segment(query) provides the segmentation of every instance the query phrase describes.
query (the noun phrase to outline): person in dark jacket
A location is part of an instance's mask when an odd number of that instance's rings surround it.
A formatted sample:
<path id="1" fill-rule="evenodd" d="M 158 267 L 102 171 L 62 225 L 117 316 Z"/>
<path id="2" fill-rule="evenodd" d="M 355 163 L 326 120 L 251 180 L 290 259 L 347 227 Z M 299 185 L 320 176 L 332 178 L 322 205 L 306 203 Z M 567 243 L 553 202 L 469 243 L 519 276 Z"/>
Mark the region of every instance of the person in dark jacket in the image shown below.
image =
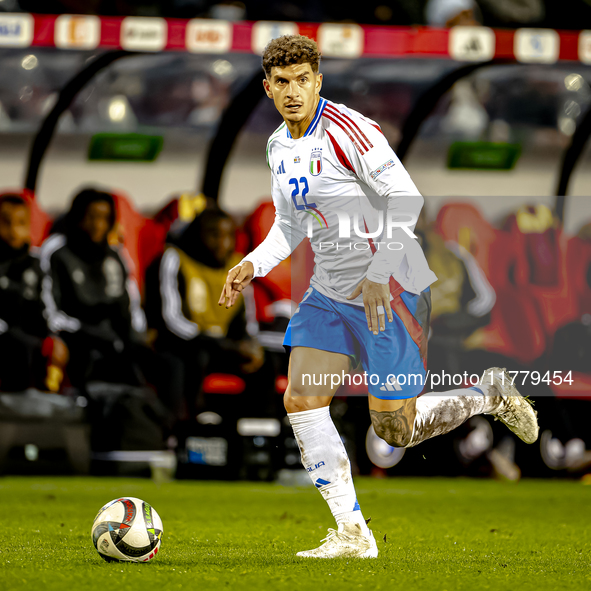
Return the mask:
<path id="1" fill-rule="evenodd" d="M 251 394 L 251 405 L 266 410 L 266 396 L 273 387 L 273 371 L 265 362 L 263 350 L 255 336 L 258 328 L 252 294 L 247 292 L 239 307 L 227 309 L 218 305 L 218 298 L 229 269 L 243 258 L 235 252 L 235 225 L 229 215 L 216 207 L 205 210 L 186 227 L 178 237 L 171 238 L 159 263 L 158 284 L 148 285 L 147 299 L 151 301 L 151 325 L 158 330 L 157 350 L 170 352 L 183 362 L 184 370 L 184 393 L 189 416 L 193 416 L 201 408 L 215 406 L 215 400 L 206 400 L 201 390 L 205 375 L 218 372 L 238 375 L 246 382 L 245 392 Z"/>
<path id="2" fill-rule="evenodd" d="M 144 381 L 137 366 L 138 348 L 146 328 L 145 317 L 139 303 L 139 290 L 129 273 L 121 251 L 109 244 L 109 234 L 115 225 L 116 215 L 114 199 L 109 193 L 85 188 L 75 198 L 62 223 L 63 233 L 56 233 L 46 240 L 41 250 L 41 264 L 44 274 L 42 296 L 46 307 L 50 329 L 60 334 L 71 350 L 71 360 L 68 369 L 68 375 L 73 387 L 83 387 L 89 380 L 95 380 L 135 385 Z"/>
<path id="3" fill-rule="evenodd" d="M 490 323 L 491 311 L 496 301 L 496 294 L 480 266 L 472 255 L 456 242 L 445 240 L 428 222 L 424 207 L 415 230 L 430 267 L 436 273 L 438 280 L 432 286 L 431 332 L 429 338 L 429 366 L 432 372 L 439 373 L 444 370 L 453 373 L 461 373 L 465 364 L 462 360 L 465 353 L 465 342 L 476 330 Z"/>
<path id="4" fill-rule="evenodd" d="M 68 358 L 67 348 L 61 340 L 50 333 L 44 313 L 45 309 L 41 297 L 42 272 L 38 258 L 31 252 L 30 211 L 24 199 L 15 194 L 0 195 L 0 388 L 4 391 L 22 391 L 29 387 L 35 387 L 43 390 L 58 391 L 63 377 L 63 370 Z"/>

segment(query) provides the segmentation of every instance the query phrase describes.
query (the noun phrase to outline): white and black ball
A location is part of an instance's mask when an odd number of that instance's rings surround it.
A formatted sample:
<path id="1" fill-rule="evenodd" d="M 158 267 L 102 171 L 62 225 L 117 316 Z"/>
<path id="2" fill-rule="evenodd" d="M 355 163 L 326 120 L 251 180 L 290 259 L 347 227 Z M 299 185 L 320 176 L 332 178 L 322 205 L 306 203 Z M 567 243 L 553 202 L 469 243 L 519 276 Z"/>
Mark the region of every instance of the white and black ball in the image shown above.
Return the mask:
<path id="1" fill-rule="evenodd" d="M 147 562 L 156 556 L 160 548 L 163 529 L 162 522 L 158 514 L 150 504 L 140 499 L 132 497 L 122 497 L 109 502 L 100 509 L 92 526 L 92 538 L 94 546 L 101 557 L 108 562 Z"/>

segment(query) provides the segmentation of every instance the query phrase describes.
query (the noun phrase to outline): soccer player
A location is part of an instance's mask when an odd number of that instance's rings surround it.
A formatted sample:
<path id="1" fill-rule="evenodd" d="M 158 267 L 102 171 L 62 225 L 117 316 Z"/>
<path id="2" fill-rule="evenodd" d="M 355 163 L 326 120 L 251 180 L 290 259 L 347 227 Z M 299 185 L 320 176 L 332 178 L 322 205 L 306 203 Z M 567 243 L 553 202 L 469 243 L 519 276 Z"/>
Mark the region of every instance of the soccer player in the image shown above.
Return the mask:
<path id="1" fill-rule="evenodd" d="M 371 421 L 377 434 L 392 446 L 408 447 L 457 427 L 473 415 L 485 413 L 496 416 L 524 441 L 534 443 L 538 433 L 537 418 L 529 403 L 510 385 L 512 379 L 500 368 L 489 369 L 476 387 L 419 397 L 426 375 L 426 347 L 430 306 L 430 284 L 437 280 L 412 232 L 424 200 L 375 122 L 350 109 L 321 98 L 322 75 L 319 71 L 320 54 L 315 42 L 300 35 L 288 35 L 270 41 L 263 54 L 264 88 L 284 120 L 268 141 L 267 159 L 272 175 L 272 194 L 277 217 L 266 239 L 229 272 L 218 304 L 231 306 L 253 278 L 265 275 L 309 235 L 316 263 L 310 286 L 291 320 L 283 344 L 291 349 L 288 386 L 283 400 L 301 452 L 302 463 L 329 506 L 339 528 L 330 530 L 321 547 L 297 553 L 303 557 L 377 557 L 378 549 L 357 502 L 348 456 L 329 414 L 329 406 L 339 384 L 326 376 L 344 376 L 359 359 L 367 375 Z"/>

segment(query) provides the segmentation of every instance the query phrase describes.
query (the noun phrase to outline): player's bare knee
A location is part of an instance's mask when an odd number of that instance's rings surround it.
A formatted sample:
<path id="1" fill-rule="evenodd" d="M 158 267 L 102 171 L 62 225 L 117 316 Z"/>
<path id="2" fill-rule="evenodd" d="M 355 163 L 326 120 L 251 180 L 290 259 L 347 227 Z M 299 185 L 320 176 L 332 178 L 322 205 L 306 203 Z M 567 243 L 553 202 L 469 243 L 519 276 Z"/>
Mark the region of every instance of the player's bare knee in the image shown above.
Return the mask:
<path id="1" fill-rule="evenodd" d="M 412 429 L 405 417 L 396 412 L 386 412 L 370 411 L 373 426 L 377 435 L 393 447 L 404 448 L 411 442 L 412 434 Z"/>
<path id="2" fill-rule="evenodd" d="M 304 394 L 300 394 L 287 390 L 284 395 L 284 406 L 287 413 L 291 413 L 300 412 L 316 408 L 313 397 L 309 397 Z"/>

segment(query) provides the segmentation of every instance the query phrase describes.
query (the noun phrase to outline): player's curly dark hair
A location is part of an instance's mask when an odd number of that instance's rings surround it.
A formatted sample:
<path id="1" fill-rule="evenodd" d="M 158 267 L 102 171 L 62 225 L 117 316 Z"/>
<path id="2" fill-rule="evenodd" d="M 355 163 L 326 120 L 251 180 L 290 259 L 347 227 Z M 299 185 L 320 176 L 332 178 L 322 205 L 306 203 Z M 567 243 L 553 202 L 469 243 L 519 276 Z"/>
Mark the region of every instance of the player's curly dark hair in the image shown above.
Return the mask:
<path id="1" fill-rule="evenodd" d="M 270 76 L 272 67 L 283 67 L 291 65 L 309 63 L 314 73 L 318 72 L 321 56 L 316 42 L 308 37 L 300 35 L 285 35 L 274 39 L 267 45 L 263 53 L 262 66 L 267 77 Z"/>

